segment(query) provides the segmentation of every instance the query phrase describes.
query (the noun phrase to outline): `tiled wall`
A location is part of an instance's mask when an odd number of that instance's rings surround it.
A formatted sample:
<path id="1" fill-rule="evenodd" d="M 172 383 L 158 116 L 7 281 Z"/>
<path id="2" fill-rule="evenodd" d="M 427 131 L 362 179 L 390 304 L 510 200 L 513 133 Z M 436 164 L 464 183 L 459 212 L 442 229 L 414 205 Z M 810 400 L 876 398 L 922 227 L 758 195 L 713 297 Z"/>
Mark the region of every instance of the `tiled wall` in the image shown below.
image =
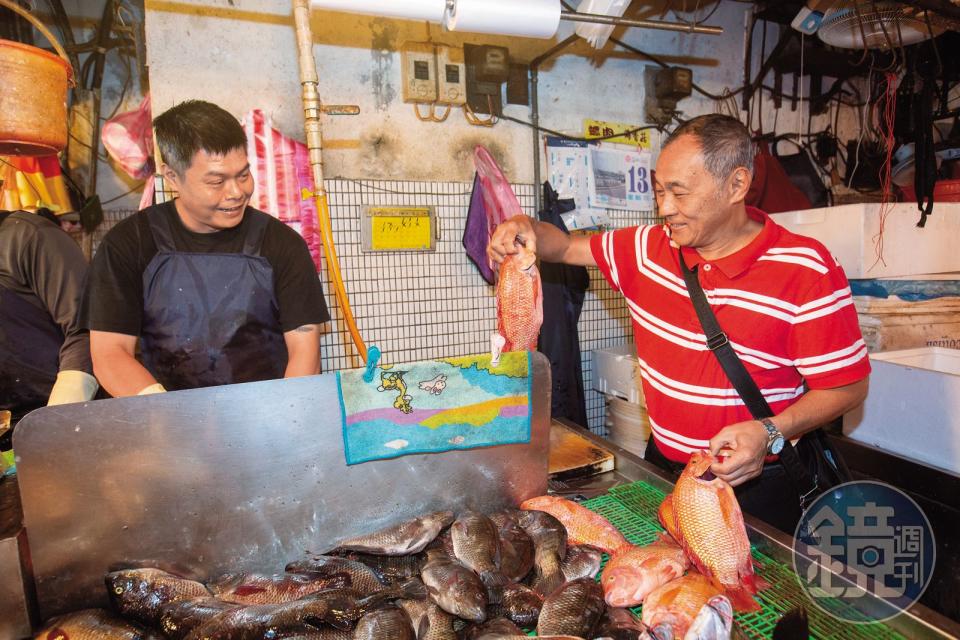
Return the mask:
<path id="1" fill-rule="evenodd" d="M 365 344 L 379 346 L 387 363 L 488 352 L 489 338 L 496 325 L 494 287 L 487 285 L 463 250 L 462 237 L 472 185 L 463 183 L 333 179 L 327 182 L 336 249 L 355 321 Z M 579 324 L 589 429 L 604 435 L 604 397 L 592 389 L 592 350 L 632 342 L 629 314 L 621 297 L 611 290 L 597 269 L 590 268 L 590 283 Z M 432 206 L 436 209 L 440 235 L 434 252 L 362 253 L 360 217 L 364 206 Z M 321 340 L 322 371 L 359 367 L 363 365 L 343 321 L 343 313 L 335 297 L 327 268 L 322 268 L 321 279 L 333 319 Z M 653 220 L 653 213 L 609 210 L 615 228 Z M 534 214 L 534 186 L 513 185 L 521 205 L 527 214 Z M 97 243 L 105 230 L 133 211 L 109 211 L 95 237 Z"/>

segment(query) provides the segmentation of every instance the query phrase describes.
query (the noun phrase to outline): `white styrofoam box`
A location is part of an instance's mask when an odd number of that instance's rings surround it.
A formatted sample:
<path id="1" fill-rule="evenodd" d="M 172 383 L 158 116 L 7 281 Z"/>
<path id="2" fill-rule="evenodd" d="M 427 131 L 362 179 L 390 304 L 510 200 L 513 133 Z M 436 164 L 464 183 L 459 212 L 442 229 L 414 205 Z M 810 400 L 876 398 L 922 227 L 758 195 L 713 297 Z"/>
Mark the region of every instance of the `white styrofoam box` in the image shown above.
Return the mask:
<path id="1" fill-rule="evenodd" d="M 639 373 L 639 365 L 634 344 L 629 343 L 621 345 L 593 351 L 593 386 L 596 391 L 605 394 L 610 394 L 625 399 L 629 402 L 645 406 Z"/>
<path id="2" fill-rule="evenodd" d="M 956 238 L 960 237 L 960 203 L 936 203 L 923 229 L 916 227 L 920 214 L 915 203 L 899 203 L 885 205 L 884 212 L 882 260 L 878 260 L 876 243 L 880 234 L 881 220 L 881 205 L 877 203 L 863 203 L 773 214 L 772 219 L 792 232 L 812 237 L 822 242 L 841 264 L 848 278 L 855 279 L 903 276 L 960 271 L 960 252 L 956 248 Z"/>
<path id="3" fill-rule="evenodd" d="M 935 346 L 870 354 L 872 371 L 867 399 L 861 407 L 843 416 L 843 431 L 846 436 L 898 456 L 912 459 L 960 475 L 960 404 L 960 351 Z"/>

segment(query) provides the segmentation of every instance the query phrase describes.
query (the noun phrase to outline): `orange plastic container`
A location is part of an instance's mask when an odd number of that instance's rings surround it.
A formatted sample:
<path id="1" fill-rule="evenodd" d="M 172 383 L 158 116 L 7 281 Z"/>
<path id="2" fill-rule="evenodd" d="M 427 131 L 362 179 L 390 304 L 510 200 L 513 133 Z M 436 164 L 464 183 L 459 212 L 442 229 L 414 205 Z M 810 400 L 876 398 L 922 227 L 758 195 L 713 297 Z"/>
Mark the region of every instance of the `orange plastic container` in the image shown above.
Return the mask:
<path id="1" fill-rule="evenodd" d="M 960 179 L 946 179 L 936 181 L 933 196 L 934 202 L 960 202 Z M 912 186 L 900 187 L 902 195 L 901 201 L 909 202 L 917 200 L 914 190 Z"/>

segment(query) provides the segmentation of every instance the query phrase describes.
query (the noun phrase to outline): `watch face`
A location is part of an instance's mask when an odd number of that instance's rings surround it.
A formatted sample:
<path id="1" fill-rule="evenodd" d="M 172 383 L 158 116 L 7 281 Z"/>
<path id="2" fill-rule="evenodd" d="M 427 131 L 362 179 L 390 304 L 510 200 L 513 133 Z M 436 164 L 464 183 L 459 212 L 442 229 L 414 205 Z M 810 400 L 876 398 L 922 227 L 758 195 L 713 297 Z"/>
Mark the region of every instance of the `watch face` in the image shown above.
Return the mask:
<path id="1" fill-rule="evenodd" d="M 770 446 L 770 452 L 775 455 L 777 455 L 783 450 L 785 439 L 781 436 L 774 439 Z"/>

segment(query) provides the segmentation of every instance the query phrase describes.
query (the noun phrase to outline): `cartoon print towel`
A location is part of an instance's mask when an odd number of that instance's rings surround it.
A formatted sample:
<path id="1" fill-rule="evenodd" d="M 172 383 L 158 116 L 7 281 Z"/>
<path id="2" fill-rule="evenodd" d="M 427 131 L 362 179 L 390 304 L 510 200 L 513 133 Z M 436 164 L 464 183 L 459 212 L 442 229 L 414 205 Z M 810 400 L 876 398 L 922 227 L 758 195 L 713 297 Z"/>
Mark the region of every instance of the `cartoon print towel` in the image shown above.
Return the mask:
<path id="1" fill-rule="evenodd" d="M 435 452 L 529 442 L 531 413 L 529 352 L 521 351 L 503 354 L 497 367 L 491 371 L 490 354 L 418 362 L 375 369 L 372 382 L 363 382 L 364 368 L 337 373 L 346 461 L 348 465 L 417 453 Z"/>

